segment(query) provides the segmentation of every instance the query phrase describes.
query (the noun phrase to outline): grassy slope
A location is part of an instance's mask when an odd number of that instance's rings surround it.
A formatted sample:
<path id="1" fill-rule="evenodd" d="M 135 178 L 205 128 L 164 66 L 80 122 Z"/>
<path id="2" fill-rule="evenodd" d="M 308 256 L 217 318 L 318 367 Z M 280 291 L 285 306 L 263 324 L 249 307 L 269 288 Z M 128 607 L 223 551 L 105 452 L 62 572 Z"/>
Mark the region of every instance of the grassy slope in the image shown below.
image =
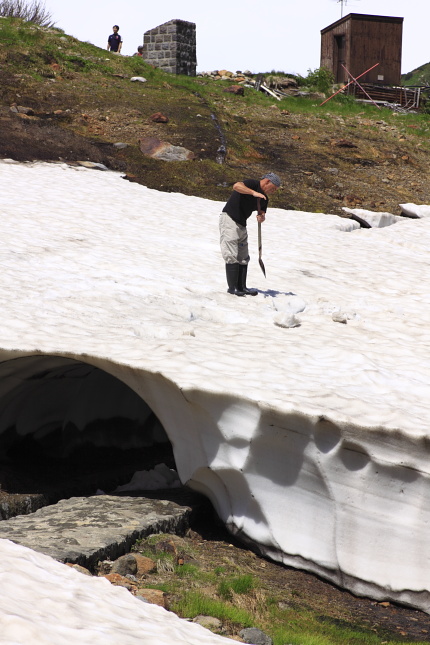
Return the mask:
<path id="1" fill-rule="evenodd" d="M 430 86 L 430 62 L 420 66 L 414 70 L 406 74 L 402 75 L 402 80 L 405 86 L 410 86 L 423 85 Z"/>
<path id="2" fill-rule="evenodd" d="M 343 99 L 331 101 L 321 108 L 319 98 L 288 98 L 280 102 L 246 87 L 244 97 L 225 93 L 228 82 L 170 75 L 152 68 L 140 59 L 115 55 L 66 35 L 56 29 L 41 29 L 17 20 L 0 19 L 0 156 L 19 159 L 84 160 L 99 161 L 150 187 L 220 200 L 225 200 L 233 181 L 273 169 L 282 176 L 285 186 L 273 199 L 272 206 L 324 212 L 340 212 L 342 205 L 398 212 L 398 203 L 409 201 L 426 203 L 430 189 L 429 115 L 398 115 Z M 196 160 L 188 162 L 163 162 L 144 157 L 138 147 L 139 138 L 154 135 L 175 145 L 182 145 L 194 152 Z M 213 115 L 217 119 L 227 143 L 228 154 L 224 165 L 216 164 L 216 150 L 222 142 Z M 35 116 L 14 116 L 9 110 L 12 103 L 33 108 Z M 170 118 L 167 124 L 152 123 L 150 116 L 159 110 Z M 130 144 L 125 150 L 117 150 L 110 144 L 121 141 Z M 131 83 L 129 79 L 136 75 L 146 77 L 147 83 Z"/>

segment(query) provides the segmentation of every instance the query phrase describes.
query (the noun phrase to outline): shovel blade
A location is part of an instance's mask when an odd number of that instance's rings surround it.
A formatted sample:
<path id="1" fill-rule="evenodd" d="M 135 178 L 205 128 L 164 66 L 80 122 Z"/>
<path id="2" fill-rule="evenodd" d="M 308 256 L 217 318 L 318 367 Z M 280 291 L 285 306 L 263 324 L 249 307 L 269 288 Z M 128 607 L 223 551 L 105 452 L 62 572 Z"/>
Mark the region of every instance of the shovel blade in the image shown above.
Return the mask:
<path id="1" fill-rule="evenodd" d="M 266 277 L 266 273 L 264 264 L 261 258 L 259 260 L 259 264 L 262 271 L 265 277 Z"/>

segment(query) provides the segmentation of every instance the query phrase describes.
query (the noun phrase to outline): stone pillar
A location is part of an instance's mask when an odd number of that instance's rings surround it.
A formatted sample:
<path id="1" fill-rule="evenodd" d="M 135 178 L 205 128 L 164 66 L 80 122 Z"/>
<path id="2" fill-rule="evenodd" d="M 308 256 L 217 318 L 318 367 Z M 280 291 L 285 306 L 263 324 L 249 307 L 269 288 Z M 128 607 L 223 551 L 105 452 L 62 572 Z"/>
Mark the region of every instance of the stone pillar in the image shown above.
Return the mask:
<path id="1" fill-rule="evenodd" d="M 150 30 L 144 33 L 143 57 L 145 61 L 169 73 L 195 76 L 197 63 L 196 54 L 196 27 L 195 23 L 174 19 Z"/>

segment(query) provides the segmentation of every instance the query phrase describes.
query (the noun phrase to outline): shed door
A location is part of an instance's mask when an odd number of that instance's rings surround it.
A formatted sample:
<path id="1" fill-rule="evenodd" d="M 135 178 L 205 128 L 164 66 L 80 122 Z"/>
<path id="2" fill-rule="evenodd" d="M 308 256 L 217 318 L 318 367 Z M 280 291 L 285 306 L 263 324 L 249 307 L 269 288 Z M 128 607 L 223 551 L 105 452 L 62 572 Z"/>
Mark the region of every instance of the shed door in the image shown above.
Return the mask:
<path id="1" fill-rule="evenodd" d="M 341 64 L 345 65 L 346 60 L 345 57 L 345 42 L 346 40 L 344 35 L 339 36 L 335 36 L 335 51 L 337 63 L 336 68 L 336 76 L 335 81 L 338 83 L 344 82 L 346 78 L 346 73 Z"/>

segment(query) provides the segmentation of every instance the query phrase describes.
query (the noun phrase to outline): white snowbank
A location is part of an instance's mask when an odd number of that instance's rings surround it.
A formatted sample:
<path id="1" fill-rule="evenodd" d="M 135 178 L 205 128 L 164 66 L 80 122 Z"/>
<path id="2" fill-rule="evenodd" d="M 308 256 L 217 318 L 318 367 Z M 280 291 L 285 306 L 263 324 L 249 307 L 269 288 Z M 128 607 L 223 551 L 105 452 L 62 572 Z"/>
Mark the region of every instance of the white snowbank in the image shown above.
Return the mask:
<path id="1" fill-rule="evenodd" d="M 369 224 L 372 227 L 380 228 L 393 225 L 393 224 L 404 221 L 404 217 L 400 216 L 396 216 L 390 213 L 386 212 L 376 212 L 365 209 L 357 208 L 353 209 L 345 207 L 342 207 L 342 210 L 349 214 L 355 215 L 359 217 Z"/>
<path id="2" fill-rule="evenodd" d="M 137 392 L 156 414 L 172 442 L 179 478 L 210 496 L 223 520 L 236 532 L 260 545 L 262 551 L 288 564 L 313 571 L 355 592 L 402 601 L 430 611 L 430 562 L 427 556 L 430 539 L 429 437 L 430 433 L 430 305 L 429 276 L 430 218 L 412 219 L 384 228 L 356 229 L 350 221 L 332 216 L 270 209 L 263 230 L 263 257 L 267 273 L 266 280 L 258 267 L 255 219 L 249 222 L 251 261 L 247 282 L 261 291 L 257 298 L 237 298 L 227 294 L 223 267 L 218 245 L 218 216 L 223 204 L 183 195 L 162 193 L 122 180 L 118 174 L 70 168 L 64 165 L 0 163 L 2 194 L 0 225 L 1 361 L 28 355 L 66 355 L 107 370 Z"/>
<path id="3" fill-rule="evenodd" d="M 181 484 L 177 474 L 173 469 L 169 469 L 165 464 L 157 464 L 152 470 L 146 471 L 138 471 L 134 473 L 131 480 L 126 484 L 118 486 L 114 492 L 121 492 L 137 490 L 155 490 L 179 487 Z"/>
<path id="4" fill-rule="evenodd" d="M 6 540 L 0 540 L 0 599 L 0 643 L 4 645 L 170 645 L 174 643 L 180 645 L 226 645 L 237 642 L 216 635 L 196 624 L 187 622 L 158 606 L 142 602 L 124 588 L 112 585 L 104 578 L 87 576 L 44 555 Z"/>
<path id="5" fill-rule="evenodd" d="M 426 217 L 430 217 L 430 205 L 418 205 L 410 203 L 406 203 L 404 204 L 400 204 L 401 209 L 404 214 L 410 217 L 415 217 L 419 218 Z"/>

